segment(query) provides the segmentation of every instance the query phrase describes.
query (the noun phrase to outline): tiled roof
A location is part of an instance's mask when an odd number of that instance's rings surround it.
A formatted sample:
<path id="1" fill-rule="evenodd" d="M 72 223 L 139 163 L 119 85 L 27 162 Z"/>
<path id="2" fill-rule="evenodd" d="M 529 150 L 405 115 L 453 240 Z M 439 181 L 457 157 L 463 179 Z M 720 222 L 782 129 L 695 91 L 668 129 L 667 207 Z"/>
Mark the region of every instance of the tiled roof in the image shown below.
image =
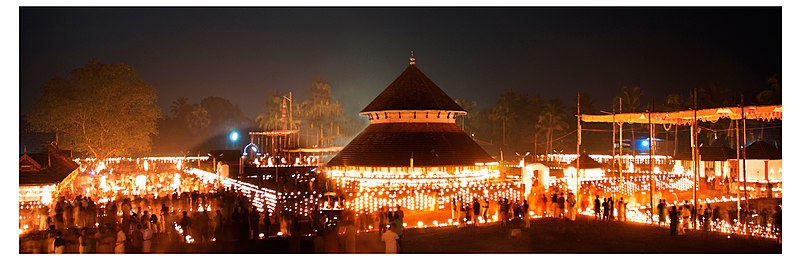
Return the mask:
<path id="1" fill-rule="evenodd" d="M 582 153 L 579 158 L 580 160 L 580 165 L 581 169 L 607 168 L 607 165 L 601 163 L 591 158 L 588 154 L 584 153 Z M 576 167 L 576 164 L 577 160 L 572 160 L 574 161 L 570 162 L 570 166 Z"/>
<path id="2" fill-rule="evenodd" d="M 477 163 L 495 162 L 496 161 L 456 125 L 451 123 L 384 123 L 380 124 L 371 124 L 355 138 L 333 158 L 326 164 L 330 166 L 364 166 L 387 167 L 408 167 L 413 153 L 414 167 L 445 166 L 473 166 Z"/>
<path id="3" fill-rule="evenodd" d="M 48 153 L 44 153 L 40 154 L 26 154 L 39 163 L 44 169 L 36 172 L 19 172 L 19 185 L 34 185 L 55 184 L 60 182 L 76 169 L 78 168 L 78 164 L 75 162 L 64 156 L 54 153 L 50 155 L 50 166 L 48 167 Z"/>
<path id="4" fill-rule="evenodd" d="M 701 161 L 724 161 L 737 158 L 736 154 L 736 150 L 723 146 L 718 146 L 707 146 L 699 148 L 700 158 Z M 674 156 L 673 159 L 680 160 L 692 160 L 691 150 L 687 151 L 683 151 Z"/>
<path id="5" fill-rule="evenodd" d="M 415 65 L 411 64 L 382 92 L 369 104 L 360 112 L 365 112 L 391 110 L 435 110 L 466 111 L 461 107 L 443 91 L 430 79 L 421 72 Z"/>
<path id="6" fill-rule="evenodd" d="M 763 141 L 755 141 L 750 145 L 746 147 L 746 159 L 782 159 L 782 154 L 781 150 Z"/>

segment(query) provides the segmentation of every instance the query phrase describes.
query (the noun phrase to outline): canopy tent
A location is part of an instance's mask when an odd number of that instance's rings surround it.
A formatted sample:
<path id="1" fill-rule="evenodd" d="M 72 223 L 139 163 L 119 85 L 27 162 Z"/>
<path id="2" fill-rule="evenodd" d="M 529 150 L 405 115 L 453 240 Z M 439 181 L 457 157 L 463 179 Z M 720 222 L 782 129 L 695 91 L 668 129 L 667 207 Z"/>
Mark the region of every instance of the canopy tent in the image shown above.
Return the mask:
<path id="1" fill-rule="evenodd" d="M 597 115 L 581 114 L 581 121 L 586 122 L 616 123 L 641 124 L 665 124 L 690 125 L 694 118 L 694 110 L 683 110 L 685 111 L 663 112 L 655 112 L 651 113 L 650 123 L 648 120 L 648 112 L 625 113 L 610 115 Z M 729 118 L 734 120 L 738 120 L 742 118 L 741 107 L 723 107 L 719 108 L 702 109 L 696 110 L 697 114 L 697 121 L 714 122 L 722 118 Z M 746 119 L 751 119 L 767 121 L 776 120 L 782 120 L 782 105 L 771 105 L 769 106 L 745 106 L 744 110 Z"/>

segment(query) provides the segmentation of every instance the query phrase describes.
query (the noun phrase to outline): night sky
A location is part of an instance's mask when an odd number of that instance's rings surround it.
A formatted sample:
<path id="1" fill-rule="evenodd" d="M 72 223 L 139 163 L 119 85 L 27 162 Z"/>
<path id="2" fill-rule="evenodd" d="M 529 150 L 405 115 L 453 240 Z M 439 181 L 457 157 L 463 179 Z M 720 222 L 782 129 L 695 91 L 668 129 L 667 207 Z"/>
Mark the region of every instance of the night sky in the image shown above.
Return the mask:
<path id="1" fill-rule="evenodd" d="M 740 91 L 747 88 L 763 88 L 768 76 L 781 72 L 781 7 L 731 8 L 32 8 L 20 7 L 20 114 L 25 115 L 37 97 L 44 82 L 57 75 L 63 76 L 94 58 L 104 63 L 128 63 L 158 92 L 158 104 L 166 115 L 170 103 L 182 95 L 196 103 L 209 95 L 230 99 L 251 119 L 260 112 L 266 95 L 273 89 L 289 91 L 302 98 L 313 79 L 323 77 L 331 83 L 335 97 L 342 101 L 346 113 L 357 113 L 408 66 L 409 50 L 415 50 L 418 67 L 452 97 L 477 100 L 481 107 L 491 106 L 504 89 L 562 99 L 571 107 L 578 89 L 595 97 L 599 109 L 608 109 L 623 85 L 640 85 L 645 91 L 644 101 L 653 98 L 660 103 L 668 93 L 687 94 L 692 87 L 714 83 Z"/>

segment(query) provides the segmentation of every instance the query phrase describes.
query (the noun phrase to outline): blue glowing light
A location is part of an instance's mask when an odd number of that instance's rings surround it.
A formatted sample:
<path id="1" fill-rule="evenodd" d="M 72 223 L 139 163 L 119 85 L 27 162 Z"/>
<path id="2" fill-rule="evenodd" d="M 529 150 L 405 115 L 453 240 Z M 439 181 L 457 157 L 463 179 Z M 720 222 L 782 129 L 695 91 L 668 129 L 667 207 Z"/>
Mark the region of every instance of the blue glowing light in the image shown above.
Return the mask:
<path id="1" fill-rule="evenodd" d="M 230 140 L 235 142 L 236 141 L 239 139 L 239 135 L 238 132 L 234 131 L 232 131 L 229 136 Z"/>
<path id="2" fill-rule="evenodd" d="M 645 140 L 644 140 L 642 141 L 641 142 L 641 146 L 648 147 L 649 145 L 649 141 Z"/>

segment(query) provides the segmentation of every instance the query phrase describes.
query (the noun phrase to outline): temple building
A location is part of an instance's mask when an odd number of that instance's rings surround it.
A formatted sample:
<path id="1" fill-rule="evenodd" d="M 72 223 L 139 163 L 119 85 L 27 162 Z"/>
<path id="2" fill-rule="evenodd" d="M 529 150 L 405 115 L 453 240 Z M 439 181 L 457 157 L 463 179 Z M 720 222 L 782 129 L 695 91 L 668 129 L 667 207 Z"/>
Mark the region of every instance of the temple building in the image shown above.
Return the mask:
<path id="1" fill-rule="evenodd" d="M 457 116 L 463 116 L 468 113 L 443 91 L 417 67 L 412 53 L 409 66 L 370 103 L 359 113 L 368 118 L 370 123 L 366 128 L 325 165 L 325 171 L 330 178 L 336 181 L 340 190 L 349 196 L 349 209 L 372 211 L 379 207 L 399 205 L 412 210 L 441 209 L 453 199 L 462 199 L 469 202 L 476 198 L 496 200 L 500 195 L 511 196 L 509 192 L 489 195 L 487 183 L 500 175 L 497 169 L 498 163 L 455 123 Z"/>

